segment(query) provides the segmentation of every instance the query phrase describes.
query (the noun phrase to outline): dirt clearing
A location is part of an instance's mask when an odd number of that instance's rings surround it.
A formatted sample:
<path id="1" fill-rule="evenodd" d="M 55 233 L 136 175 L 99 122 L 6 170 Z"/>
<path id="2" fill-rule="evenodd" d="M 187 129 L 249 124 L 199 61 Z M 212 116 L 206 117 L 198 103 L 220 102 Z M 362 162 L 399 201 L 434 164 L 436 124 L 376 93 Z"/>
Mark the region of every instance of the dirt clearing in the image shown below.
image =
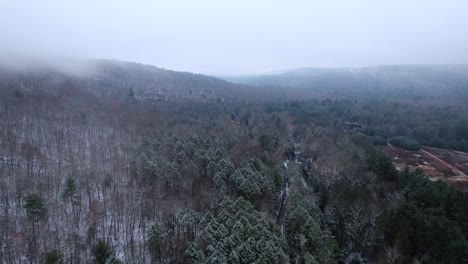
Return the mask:
<path id="1" fill-rule="evenodd" d="M 424 147 L 418 151 L 409 151 L 390 145 L 384 147 L 385 154 L 392 158 L 392 160 L 397 169 L 402 170 L 407 166 L 411 169 L 420 169 L 433 180 L 441 180 L 457 188 L 468 191 L 468 153 L 444 149 Z"/>

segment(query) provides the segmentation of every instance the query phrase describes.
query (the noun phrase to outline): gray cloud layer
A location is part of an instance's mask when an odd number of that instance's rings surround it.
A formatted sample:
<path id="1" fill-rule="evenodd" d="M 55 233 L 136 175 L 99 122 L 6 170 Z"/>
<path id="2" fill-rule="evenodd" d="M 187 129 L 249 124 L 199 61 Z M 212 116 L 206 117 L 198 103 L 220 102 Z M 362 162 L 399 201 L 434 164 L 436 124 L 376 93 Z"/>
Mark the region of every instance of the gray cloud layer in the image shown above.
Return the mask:
<path id="1" fill-rule="evenodd" d="M 468 1 L 447 0 L 443 1 L 399 0 L 386 1 L 372 0 L 353 1 L 323 0 L 316 1 L 280 0 L 221 0 L 113 1 L 18 0 L 12 1 L 0 0 L 0 61 L 9 62 L 22 58 L 80 57 L 91 58 L 104 58 L 134 61 L 171 69 L 214 74 L 234 74 L 257 73 L 308 66 L 329 67 L 340 67 L 389 64 L 423 64 L 432 63 L 463 64 L 468 63 Z"/>

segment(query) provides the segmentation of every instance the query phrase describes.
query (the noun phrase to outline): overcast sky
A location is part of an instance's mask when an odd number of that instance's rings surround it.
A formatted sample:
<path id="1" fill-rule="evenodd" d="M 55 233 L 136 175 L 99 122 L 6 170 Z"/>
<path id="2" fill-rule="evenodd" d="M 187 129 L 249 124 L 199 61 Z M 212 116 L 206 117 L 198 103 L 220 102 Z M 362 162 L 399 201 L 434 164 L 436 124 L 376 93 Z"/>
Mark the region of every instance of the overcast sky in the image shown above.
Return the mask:
<path id="1" fill-rule="evenodd" d="M 41 57 L 69 57 L 104 58 L 140 62 L 170 69 L 209 74 L 252 74 L 304 67 L 340 67 L 394 64 L 428 64 L 433 63 L 468 64 L 468 1 L 440 0 L 362 0 L 316 0 L 299 1 L 251 0 L 186 0 L 144 0 L 110 1 L 88 0 L 71 1 L 61 0 L 0 0 L 0 60 L 10 60 L 12 56 Z"/>

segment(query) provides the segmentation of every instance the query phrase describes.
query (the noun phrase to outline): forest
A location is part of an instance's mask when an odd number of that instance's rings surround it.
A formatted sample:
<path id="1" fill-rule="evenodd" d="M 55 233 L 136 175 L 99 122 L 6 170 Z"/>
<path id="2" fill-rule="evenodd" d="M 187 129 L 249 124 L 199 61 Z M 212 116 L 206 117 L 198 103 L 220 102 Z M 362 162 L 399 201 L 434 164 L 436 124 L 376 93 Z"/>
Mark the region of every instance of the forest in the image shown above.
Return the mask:
<path id="1" fill-rule="evenodd" d="M 396 97 L 360 98 L 347 99 L 304 92 L 304 87 L 260 86 L 233 83 L 202 75 L 170 71 L 140 64 L 111 61 L 96 61 L 91 72 L 76 74 L 48 69 L 25 71 L 0 70 L 0 263 L 18 263 L 288 263 L 468 263 L 468 193 L 431 179 L 418 170 L 396 170 L 391 159 L 382 153 L 382 146 L 389 143 L 410 150 L 428 146 L 468 152 L 468 111 L 466 103 L 433 104 Z"/>

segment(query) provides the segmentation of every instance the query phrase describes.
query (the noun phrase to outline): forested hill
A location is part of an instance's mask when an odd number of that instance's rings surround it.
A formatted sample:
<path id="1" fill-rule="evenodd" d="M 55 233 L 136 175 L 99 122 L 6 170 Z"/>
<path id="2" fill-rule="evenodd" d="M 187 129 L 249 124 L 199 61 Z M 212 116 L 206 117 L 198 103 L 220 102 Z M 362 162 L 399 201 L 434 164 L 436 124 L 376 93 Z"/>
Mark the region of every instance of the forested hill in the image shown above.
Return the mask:
<path id="1" fill-rule="evenodd" d="M 468 151 L 468 117 L 461 107 L 423 106 L 383 101 L 308 99 L 290 89 L 252 88 L 201 75 L 169 71 L 139 64 L 110 61 L 92 61 L 91 63 L 0 71 L 0 263 L 91 263 L 95 264 L 142 263 L 277 263 L 362 263 L 468 263 L 468 194 L 439 181 L 432 181 L 419 171 L 397 171 L 392 162 L 381 150 L 388 143 L 412 150 L 420 148 L 420 144 Z M 304 100 L 288 100 L 295 97 Z"/>
<path id="2" fill-rule="evenodd" d="M 214 100 L 223 101 L 227 99 L 248 99 L 253 97 L 246 94 L 255 95 L 256 91 L 262 89 L 232 83 L 219 79 L 200 74 L 196 74 L 185 72 L 179 72 L 136 63 L 108 60 L 90 60 L 86 61 L 69 61 L 52 64 L 43 64 L 26 67 L 10 67 L 0 66 L 0 83 L 4 86 L 26 91 L 37 89 L 44 91 L 50 91 L 65 88 L 77 87 L 89 91 L 98 96 L 110 96 L 124 99 L 131 97 L 147 101 L 161 101 L 182 102 L 186 101 L 209 102 Z"/>
<path id="3" fill-rule="evenodd" d="M 466 104 L 468 100 L 468 65 L 402 65 L 398 66 L 383 66 L 356 68 L 306 68 L 289 71 L 277 74 L 243 77 L 224 78 L 232 82 L 261 86 L 278 86 L 303 89 L 303 94 L 310 95 L 332 97 L 336 98 L 377 99 L 387 99 L 410 102 L 453 104 Z"/>
<path id="4" fill-rule="evenodd" d="M 468 66 L 387 66 L 360 68 L 338 68 L 334 69 L 318 68 L 307 68 L 289 71 L 280 74 L 244 77 L 233 77 L 221 79 L 205 75 L 174 71 L 136 63 L 110 60 L 83 60 L 35 65 L 27 67 L 7 67 L 0 65 L 0 82 L 7 87 L 17 87 L 26 91 L 38 88 L 43 91 L 66 87 L 77 87 L 89 91 L 98 96 L 111 96 L 125 99 L 132 97 L 145 101 L 166 101 L 182 103 L 188 101 L 206 102 L 231 100 L 242 101 L 302 100 L 314 98 L 373 100 L 385 100 L 428 105 L 440 105 L 467 106 L 468 98 Z"/>

